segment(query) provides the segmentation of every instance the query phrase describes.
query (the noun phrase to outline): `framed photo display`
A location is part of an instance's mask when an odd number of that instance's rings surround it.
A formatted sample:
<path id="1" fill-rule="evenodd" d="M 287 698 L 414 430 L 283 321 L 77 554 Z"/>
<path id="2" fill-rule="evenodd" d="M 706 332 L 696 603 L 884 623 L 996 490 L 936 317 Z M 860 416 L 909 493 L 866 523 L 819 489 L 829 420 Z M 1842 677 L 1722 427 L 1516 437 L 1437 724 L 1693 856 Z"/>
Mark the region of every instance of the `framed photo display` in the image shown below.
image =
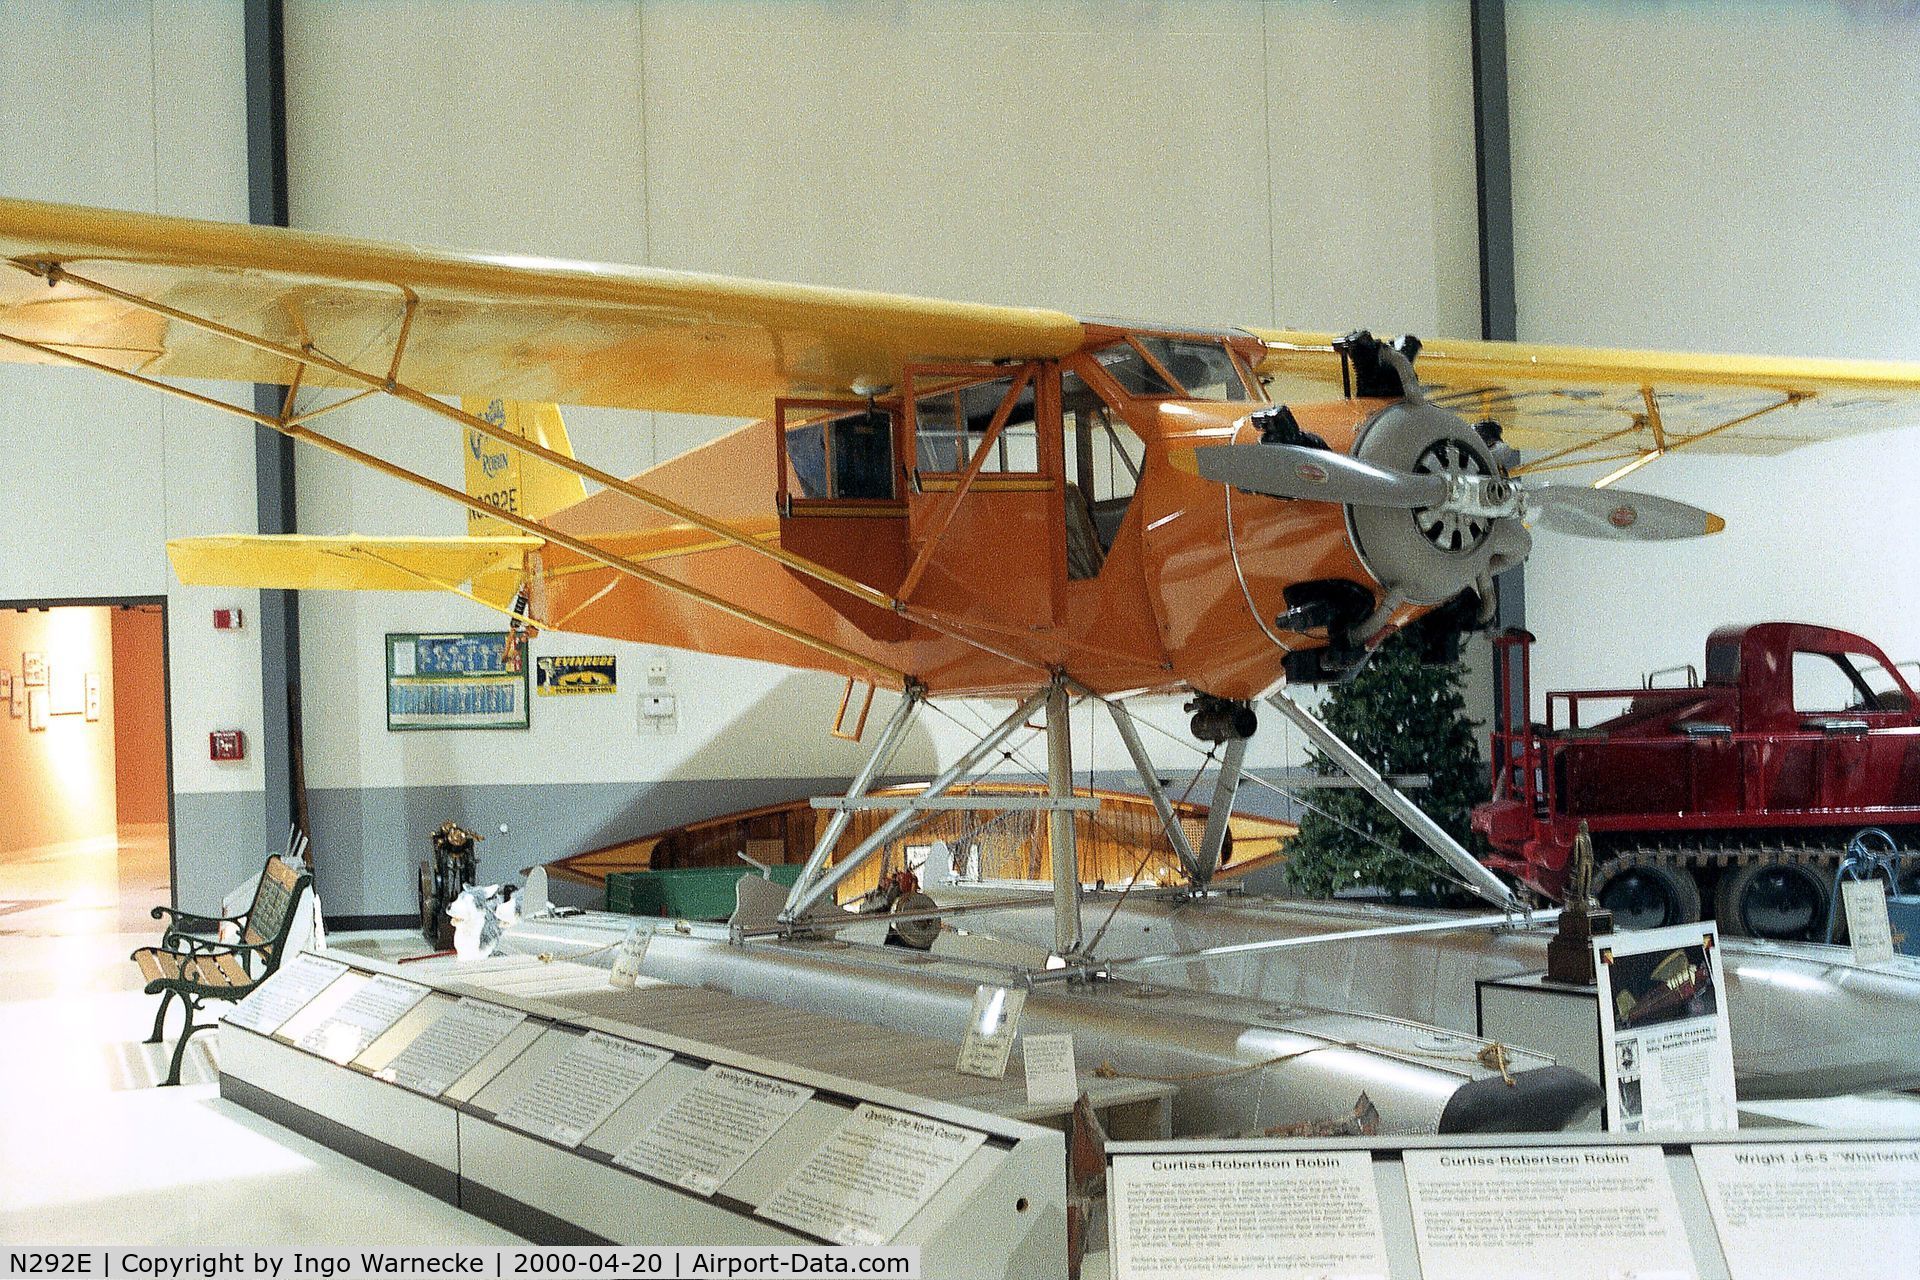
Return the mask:
<path id="1" fill-rule="evenodd" d="M 473 633 L 389 633 L 385 638 L 388 731 L 463 729 L 526 729 L 529 725 L 529 685 L 526 661 L 509 670 L 506 632 Z"/>

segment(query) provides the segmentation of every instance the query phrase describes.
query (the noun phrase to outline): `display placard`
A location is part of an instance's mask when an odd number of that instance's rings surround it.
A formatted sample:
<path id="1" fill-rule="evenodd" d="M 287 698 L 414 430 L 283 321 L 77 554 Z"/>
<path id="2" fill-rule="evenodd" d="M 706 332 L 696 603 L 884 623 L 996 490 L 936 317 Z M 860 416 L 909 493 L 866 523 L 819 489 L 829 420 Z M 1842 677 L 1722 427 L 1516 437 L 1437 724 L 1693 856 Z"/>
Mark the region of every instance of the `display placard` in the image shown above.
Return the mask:
<path id="1" fill-rule="evenodd" d="M 1073 1105 L 1080 1095 L 1072 1034 L 1028 1034 L 1022 1039 L 1022 1055 L 1028 1102 L 1035 1105 Z"/>
<path id="2" fill-rule="evenodd" d="M 1423 1280 L 1480 1280 L 1492 1276 L 1552 1276 L 1556 1280 L 1697 1280 L 1685 1226 L 1661 1147 L 1619 1147 L 1406 1150 L 1403 1160 Z"/>
<path id="3" fill-rule="evenodd" d="M 329 1016 L 307 1031 L 298 1042 L 298 1047 L 341 1064 L 348 1063 L 428 995 L 431 988 L 383 974 L 374 976 Z"/>
<path id="4" fill-rule="evenodd" d="M 527 729 L 529 722 L 528 675 L 524 661 L 510 661 L 511 648 L 506 631 L 434 634 L 395 633 L 386 635 L 387 693 L 387 726 L 390 731 L 450 729 Z"/>
<path id="5" fill-rule="evenodd" d="M 614 1157 L 615 1163 L 706 1196 L 712 1196 L 814 1095 L 812 1089 L 714 1063 L 686 1089 L 644 1133 Z"/>
<path id="6" fill-rule="evenodd" d="M 592 1030 L 580 1037 L 495 1116 L 499 1122 L 574 1148 L 603 1123 L 673 1057 L 669 1052 Z"/>
<path id="7" fill-rule="evenodd" d="M 1902 1280 L 1913 1275 L 1920 1255 L 1920 1142 L 1880 1142 L 1695 1145 L 1694 1159 L 1732 1280 L 1797 1280 L 1801 1277 L 1832 1276 L 1855 1280 Z"/>
<path id="8" fill-rule="evenodd" d="M 1179 1277 L 1195 1280 L 1386 1280 L 1389 1264 L 1371 1156 L 1363 1150 L 1303 1152 L 1225 1152 L 1118 1155 L 1111 1160 L 1108 1183 L 1110 1257 L 1114 1280 Z"/>
<path id="9" fill-rule="evenodd" d="M 1024 990 L 981 985 L 976 989 L 956 1067 L 959 1073 L 995 1079 L 1003 1078 L 1016 1036 L 1026 994 Z"/>
<path id="10" fill-rule="evenodd" d="M 347 971 L 348 965 L 303 952 L 282 964 L 272 976 L 224 1013 L 222 1020 L 269 1037 L 317 995 Z"/>
<path id="11" fill-rule="evenodd" d="M 636 924 L 630 928 L 615 954 L 609 974 L 609 985 L 618 988 L 631 988 L 636 985 L 652 935 L 651 929 L 644 929 Z"/>
<path id="12" fill-rule="evenodd" d="M 985 1141 L 985 1133 L 869 1103 L 861 1103 L 844 1122 L 757 1210 L 760 1216 L 842 1245 L 888 1244 Z"/>
<path id="13" fill-rule="evenodd" d="M 391 1063 L 376 1073 L 377 1077 L 436 1098 L 474 1067 L 528 1017 L 522 1012 L 464 996 L 417 1036 Z"/>
<path id="14" fill-rule="evenodd" d="M 1716 924 L 1707 922 L 1596 936 L 1593 941 L 1602 1026 L 1601 1065 L 1607 1099 L 1607 1128 L 1627 1132 L 1670 1132 L 1736 1128 L 1738 1123 L 1731 1045 Z"/>
<path id="15" fill-rule="evenodd" d="M 1853 960 L 1857 964 L 1865 966 L 1888 963 L 1893 959 L 1895 951 L 1886 899 L 1886 891 L 1878 878 L 1843 881 L 1841 889 Z"/>

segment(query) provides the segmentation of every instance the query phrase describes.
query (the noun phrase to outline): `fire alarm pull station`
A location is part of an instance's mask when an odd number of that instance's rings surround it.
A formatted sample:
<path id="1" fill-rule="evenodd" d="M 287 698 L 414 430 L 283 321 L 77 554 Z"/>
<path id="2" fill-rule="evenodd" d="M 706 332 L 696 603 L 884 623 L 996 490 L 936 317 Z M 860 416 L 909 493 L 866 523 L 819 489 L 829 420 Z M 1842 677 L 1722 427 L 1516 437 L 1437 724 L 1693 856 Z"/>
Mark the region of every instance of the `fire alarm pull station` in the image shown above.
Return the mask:
<path id="1" fill-rule="evenodd" d="M 222 631 L 233 630 L 239 630 L 243 628 L 243 611 L 239 608 L 218 608 L 213 611 L 213 621 L 214 629 Z"/>
<path id="2" fill-rule="evenodd" d="M 237 729 L 211 731 L 209 737 L 209 758 L 213 761 L 241 761 L 244 757 L 244 733 Z"/>

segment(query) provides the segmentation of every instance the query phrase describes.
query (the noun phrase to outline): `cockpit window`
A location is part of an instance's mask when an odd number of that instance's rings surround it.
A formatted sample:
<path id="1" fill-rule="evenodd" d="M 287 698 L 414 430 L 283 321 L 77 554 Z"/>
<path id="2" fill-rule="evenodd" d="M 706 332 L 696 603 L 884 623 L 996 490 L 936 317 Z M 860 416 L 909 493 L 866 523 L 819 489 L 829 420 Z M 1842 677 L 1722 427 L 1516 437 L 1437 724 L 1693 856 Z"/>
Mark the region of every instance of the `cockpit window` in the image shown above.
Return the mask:
<path id="1" fill-rule="evenodd" d="M 1095 359 L 1130 397 L 1160 397 L 1218 401 L 1236 401 L 1250 399 L 1227 348 L 1215 341 L 1144 337 L 1096 352 Z"/>
<path id="2" fill-rule="evenodd" d="M 1140 343 L 1184 388 L 1187 398 L 1216 401 L 1241 401 L 1249 398 L 1229 353 L 1221 344 L 1212 342 L 1156 338 L 1140 338 Z"/>

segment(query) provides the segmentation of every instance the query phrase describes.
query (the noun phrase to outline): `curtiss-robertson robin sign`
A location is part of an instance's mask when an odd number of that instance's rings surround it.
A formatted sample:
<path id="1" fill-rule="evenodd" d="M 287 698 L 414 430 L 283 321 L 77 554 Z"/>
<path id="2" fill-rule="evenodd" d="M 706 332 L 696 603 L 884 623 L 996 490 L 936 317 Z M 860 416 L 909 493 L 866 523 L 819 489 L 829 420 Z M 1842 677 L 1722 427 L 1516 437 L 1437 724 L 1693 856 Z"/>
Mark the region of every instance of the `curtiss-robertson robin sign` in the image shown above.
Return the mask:
<path id="1" fill-rule="evenodd" d="M 563 655 L 538 657 L 536 665 L 536 690 L 538 697 L 574 694 L 610 694 L 617 691 L 616 660 L 612 655 Z"/>

